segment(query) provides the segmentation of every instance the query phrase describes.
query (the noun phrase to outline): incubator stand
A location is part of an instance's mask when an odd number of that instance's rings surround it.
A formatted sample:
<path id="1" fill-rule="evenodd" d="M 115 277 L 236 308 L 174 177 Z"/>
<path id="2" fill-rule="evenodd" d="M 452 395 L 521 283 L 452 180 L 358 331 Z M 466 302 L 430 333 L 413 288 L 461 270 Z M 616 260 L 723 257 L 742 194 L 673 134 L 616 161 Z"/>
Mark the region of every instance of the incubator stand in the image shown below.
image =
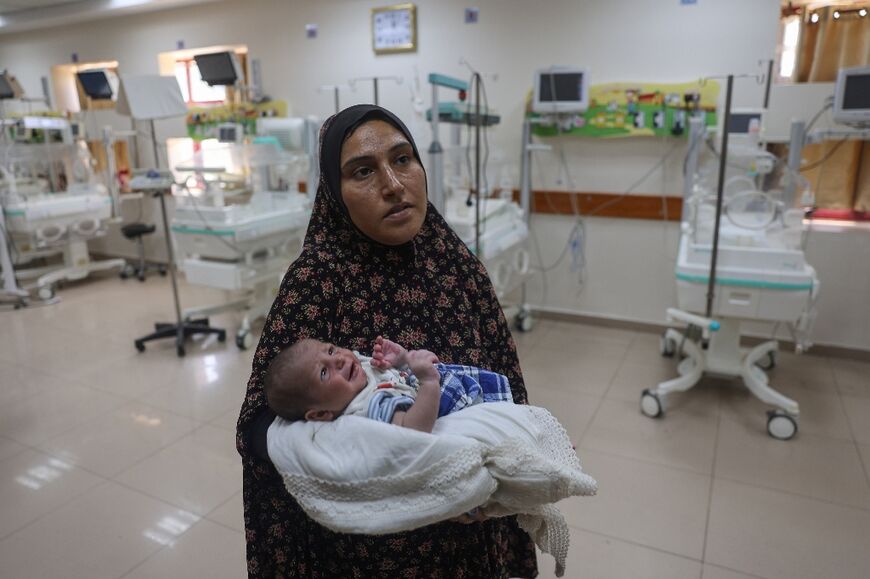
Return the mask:
<path id="1" fill-rule="evenodd" d="M 697 148 L 704 136 L 701 128 L 690 143 L 682 231 L 675 273 L 679 309 L 668 309 L 668 321 L 688 324 L 688 329 L 681 333 L 671 327 L 661 338 L 661 354 L 686 356 L 679 364 L 677 378 L 660 383 L 656 388 L 644 390 L 641 399 L 642 412 L 651 417 L 662 416 L 667 395 L 671 392 L 688 390 L 698 383 L 704 374 L 740 378 L 756 397 L 777 409 L 768 413 L 768 433 L 775 438 L 788 439 L 796 434 L 799 404 L 774 390 L 763 370 L 774 368 L 778 346 L 775 340 L 765 342 L 748 351 L 740 349 L 740 323 L 745 320 L 785 323 L 792 328 L 799 352 L 808 348 L 819 284 L 815 271 L 806 261 L 802 247 L 803 209 L 793 208 L 792 198 L 799 185 L 806 197 L 808 184 L 799 181 L 801 177 L 785 168 L 778 180 L 768 153 L 756 148 L 748 153 L 738 145 L 733 156 L 729 151 L 715 275 L 714 294 L 711 311 L 706 318 L 715 218 L 716 192 L 704 178 L 705 166 L 698 171 Z M 752 157 L 763 158 L 764 162 L 749 164 L 745 161 Z M 760 165 L 767 173 L 757 173 Z"/>
<path id="2" fill-rule="evenodd" d="M 64 266 L 36 267 L 16 270 L 16 277 L 22 280 L 35 279 L 35 283 L 26 288 L 36 288 L 41 299 L 48 300 L 54 296 L 54 285 L 63 280 L 79 280 L 96 271 L 126 267 L 123 259 L 91 261 L 86 241 L 106 234 L 106 221 L 112 217 L 112 201 L 108 191 L 102 184 L 95 183 L 91 167 L 91 157 L 84 143 L 70 144 L 53 143 L 32 145 L 18 144 L 5 149 L 3 161 L 2 200 L 6 227 L 10 236 L 12 261 L 16 265 L 24 265 L 39 257 L 49 257 L 62 252 L 64 259 Z"/>
<path id="3" fill-rule="evenodd" d="M 179 198 L 171 228 L 179 256 L 179 264 L 189 282 L 226 291 L 229 295 L 224 303 L 188 309 L 183 312 L 183 319 L 189 320 L 227 311 L 246 311 L 236 337 L 236 344 L 241 350 L 252 346 L 251 323 L 267 314 L 288 265 L 298 254 L 311 212 L 309 197 L 298 192 L 297 176 L 306 170 L 304 159 L 284 153 L 271 145 L 232 145 L 227 150 L 230 167 L 220 167 L 237 176 L 229 181 L 245 183 L 243 189 L 232 198 L 223 187 L 224 178 L 213 178 L 214 174 L 227 172 L 207 169 L 201 156 L 193 161 L 199 165 L 179 166 L 180 172 L 190 171 L 196 174 L 202 188 Z"/>

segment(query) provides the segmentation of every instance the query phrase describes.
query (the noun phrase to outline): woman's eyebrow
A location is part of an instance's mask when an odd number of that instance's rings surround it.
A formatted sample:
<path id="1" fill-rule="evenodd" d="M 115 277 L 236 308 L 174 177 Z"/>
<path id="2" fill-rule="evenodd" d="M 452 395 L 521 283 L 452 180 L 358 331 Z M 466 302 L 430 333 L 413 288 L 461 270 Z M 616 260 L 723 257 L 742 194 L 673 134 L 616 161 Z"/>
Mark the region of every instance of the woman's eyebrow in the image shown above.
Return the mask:
<path id="1" fill-rule="evenodd" d="M 375 159 L 375 155 L 365 155 L 365 154 L 350 158 L 342 165 L 342 169 L 345 169 L 353 165 L 369 162 Z M 406 147 L 410 147 L 410 142 L 403 140 L 393 145 L 387 152 L 388 155 L 393 153 L 398 150 Z"/>

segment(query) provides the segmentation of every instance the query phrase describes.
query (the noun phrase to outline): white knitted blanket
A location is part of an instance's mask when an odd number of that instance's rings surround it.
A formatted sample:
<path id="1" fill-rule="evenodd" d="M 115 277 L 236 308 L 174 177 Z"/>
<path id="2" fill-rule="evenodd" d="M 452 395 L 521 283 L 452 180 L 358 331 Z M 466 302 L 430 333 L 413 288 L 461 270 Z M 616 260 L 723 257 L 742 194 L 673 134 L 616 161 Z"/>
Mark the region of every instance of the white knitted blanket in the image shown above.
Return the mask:
<path id="1" fill-rule="evenodd" d="M 340 533 L 383 534 L 405 531 L 453 518 L 479 506 L 488 517 L 518 515 L 518 522 L 542 550 L 555 556 L 557 577 L 563 575 L 569 540 L 567 524 L 553 503 L 570 496 L 594 495 L 598 487 L 595 479 L 584 473 L 563 427 L 545 408 L 500 402 L 473 406 L 438 419 L 431 434 L 355 416 L 343 416 L 332 422 L 289 422 L 278 418 L 268 430 L 268 450 L 271 459 L 284 480 L 287 489 L 314 520 Z"/>

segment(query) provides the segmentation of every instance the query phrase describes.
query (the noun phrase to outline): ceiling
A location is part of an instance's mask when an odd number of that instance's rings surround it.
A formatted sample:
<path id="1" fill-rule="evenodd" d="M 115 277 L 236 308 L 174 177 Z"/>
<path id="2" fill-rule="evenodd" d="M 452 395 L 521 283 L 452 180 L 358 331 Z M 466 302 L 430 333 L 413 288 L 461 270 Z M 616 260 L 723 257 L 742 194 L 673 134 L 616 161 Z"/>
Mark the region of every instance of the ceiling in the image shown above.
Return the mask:
<path id="1" fill-rule="evenodd" d="M 8 14 L 23 10 L 37 9 L 54 7 L 59 5 L 68 4 L 73 4 L 82 0 L 0 0 L 0 15 Z"/>
<path id="2" fill-rule="evenodd" d="M 0 35 L 4 34 L 91 21 L 121 15 L 168 9 L 217 1 L 219 0 L 0 0 Z"/>

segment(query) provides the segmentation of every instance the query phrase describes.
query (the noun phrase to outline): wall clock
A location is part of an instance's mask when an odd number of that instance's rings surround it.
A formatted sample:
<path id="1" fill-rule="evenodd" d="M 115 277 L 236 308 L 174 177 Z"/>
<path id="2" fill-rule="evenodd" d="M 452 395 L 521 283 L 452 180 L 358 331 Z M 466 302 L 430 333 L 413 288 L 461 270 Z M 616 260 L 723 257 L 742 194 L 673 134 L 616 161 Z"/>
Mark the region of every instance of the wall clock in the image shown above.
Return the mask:
<path id="1" fill-rule="evenodd" d="M 374 53 L 379 54 L 384 54 L 416 51 L 417 46 L 416 27 L 416 7 L 412 2 L 385 7 L 372 9 L 372 38 Z"/>

